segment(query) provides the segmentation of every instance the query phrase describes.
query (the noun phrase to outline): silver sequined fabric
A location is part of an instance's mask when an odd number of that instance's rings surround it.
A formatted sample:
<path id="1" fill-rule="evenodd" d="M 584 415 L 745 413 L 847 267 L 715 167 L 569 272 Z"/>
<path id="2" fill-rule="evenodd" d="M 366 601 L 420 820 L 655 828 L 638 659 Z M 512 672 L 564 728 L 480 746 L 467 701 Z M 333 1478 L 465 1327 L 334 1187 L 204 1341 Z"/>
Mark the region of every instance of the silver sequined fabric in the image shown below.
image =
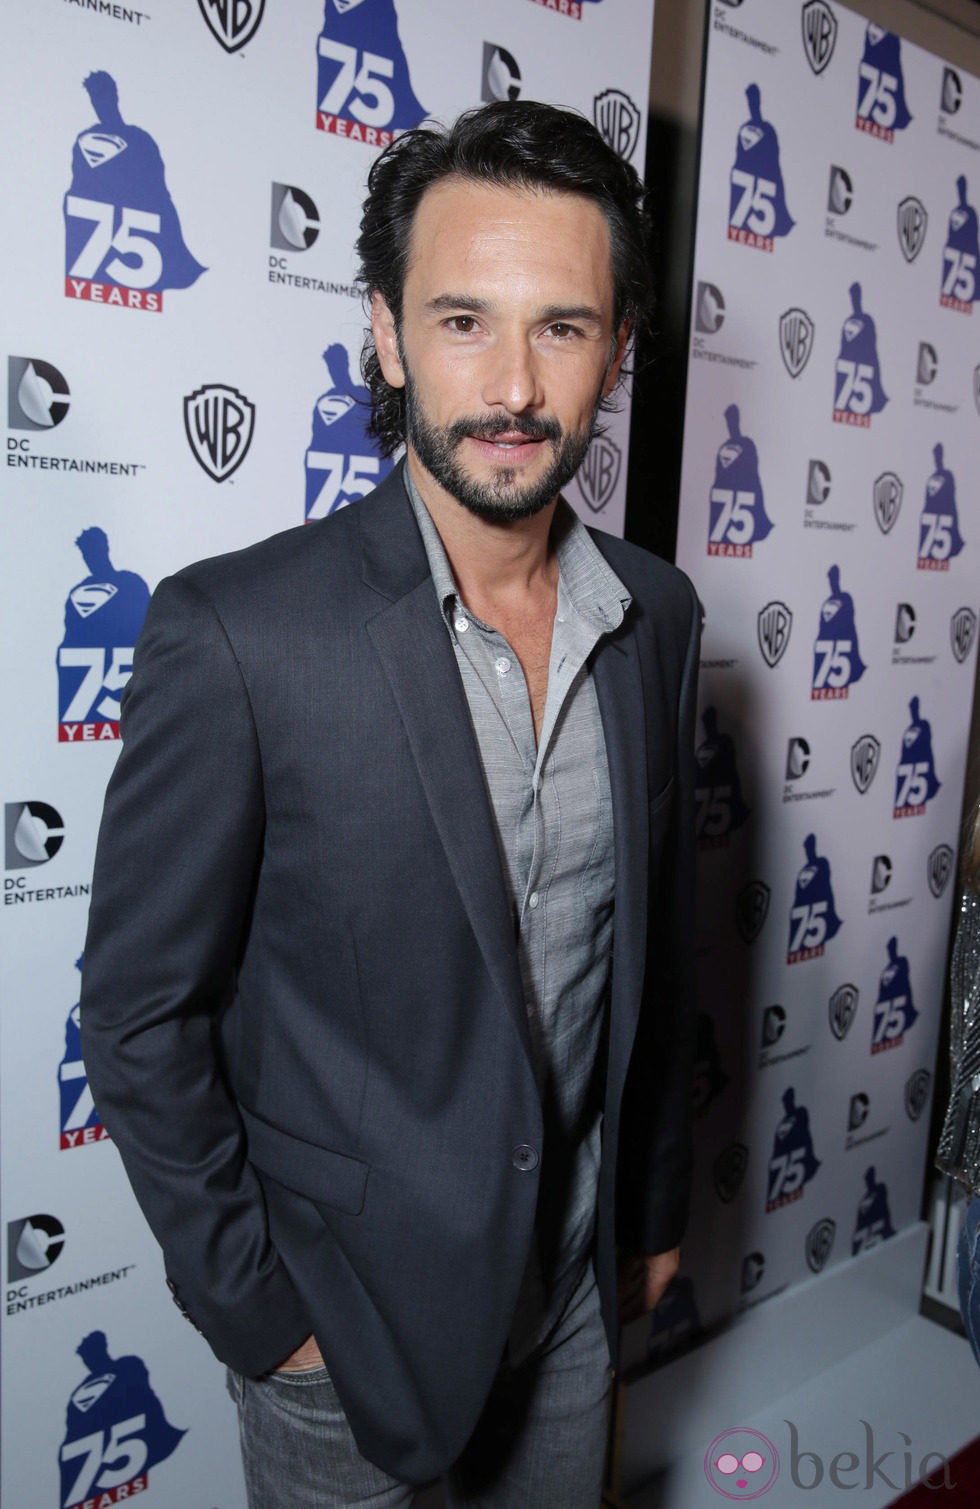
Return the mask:
<path id="1" fill-rule="evenodd" d="M 951 1003 L 951 1071 L 952 1093 L 941 1136 L 936 1161 L 939 1168 L 953 1176 L 973 1194 L 980 1194 L 980 894 L 967 887 L 962 895 L 950 975 Z"/>

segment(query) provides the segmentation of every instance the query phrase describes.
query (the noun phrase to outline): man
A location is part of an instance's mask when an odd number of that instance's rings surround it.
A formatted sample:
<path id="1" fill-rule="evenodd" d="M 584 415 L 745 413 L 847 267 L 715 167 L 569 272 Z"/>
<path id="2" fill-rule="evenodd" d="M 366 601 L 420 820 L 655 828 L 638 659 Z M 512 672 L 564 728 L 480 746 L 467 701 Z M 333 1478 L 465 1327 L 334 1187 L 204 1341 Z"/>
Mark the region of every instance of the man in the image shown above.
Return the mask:
<path id="1" fill-rule="evenodd" d="M 625 1315 L 650 1309 L 675 1271 L 689 1178 L 693 718 L 699 611 L 686 578 L 633 546 L 587 532 L 557 495 L 579 465 L 649 294 L 641 185 L 582 117 L 530 102 L 502 102 L 400 138 L 373 166 L 358 247 L 372 315 L 364 369 L 384 450 L 407 440 L 407 458 L 372 495 L 326 520 L 178 574 L 156 591 L 126 696 L 123 754 L 108 793 L 85 970 L 82 1034 L 92 1088 L 162 1247 L 175 1296 L 233 1372 L 252 1507 L 409 1504 L 413 1485 L 449 1471 L 453 1502 L 592 1509 L 600 1495 L 610 1351 L 615 1339 L 617 1214 Z"/>

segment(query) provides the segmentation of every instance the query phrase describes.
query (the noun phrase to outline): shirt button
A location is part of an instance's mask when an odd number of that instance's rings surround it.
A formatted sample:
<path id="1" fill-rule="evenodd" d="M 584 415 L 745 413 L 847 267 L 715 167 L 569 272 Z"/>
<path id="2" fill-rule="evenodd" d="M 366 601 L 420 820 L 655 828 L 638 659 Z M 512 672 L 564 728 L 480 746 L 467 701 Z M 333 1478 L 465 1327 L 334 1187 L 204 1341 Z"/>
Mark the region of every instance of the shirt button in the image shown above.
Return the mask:
<path id="1" fill-rule="evenodd" d="M 454 622 L 454 628 L 459 632 L 465 632 L 469 626 L 468 620 L 464 617 L 460 616 Z"/>
<path id="2" fill-rule="evenodd" d="M 502 676 L 506 675 L 511 668 L 511 662 L 507 657 L 501 656 L 495 660 L 495 666 L 498 673 Z"/>
<path id="3" fill-rule="evenodd" d="M 539 1156 L 536 1150 L 529 1145 L 523 1144 L 516 1147 L 512 1153 L 512 1164 L 518 1170 L 526 1172 L 532 1171 L 538 1166 Z"/>
<path id="4" fill-rule="evenodd" d="M 531 893 L 528 899 L 528 905 L 532 910 L 537 908 L 539 903 L 539 896 L 536 891 Z"/>

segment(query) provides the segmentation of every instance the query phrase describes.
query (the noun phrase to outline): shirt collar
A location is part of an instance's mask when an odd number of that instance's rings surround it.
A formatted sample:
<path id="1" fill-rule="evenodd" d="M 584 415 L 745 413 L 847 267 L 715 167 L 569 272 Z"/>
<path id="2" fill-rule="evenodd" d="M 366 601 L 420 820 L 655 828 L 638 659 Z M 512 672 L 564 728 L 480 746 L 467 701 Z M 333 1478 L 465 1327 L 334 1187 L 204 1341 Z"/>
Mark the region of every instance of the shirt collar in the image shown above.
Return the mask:
<path id="1" fill-rule="evenodd" d="M 611 632 L 620 625 L 631 602 L 631 595 L 599 550 L 585 526 L 564 498 L 559 498 L 552 526 L 552 538 L 559 569 L 559 593 L 575 613 L 599 634 Z M 405 485 L 420 531 L 437 597 L 447 622 L 451 621 L 461 603 L 452 570 L 438 531 L 415 484 L 407 460 L 403 463 Z"/>

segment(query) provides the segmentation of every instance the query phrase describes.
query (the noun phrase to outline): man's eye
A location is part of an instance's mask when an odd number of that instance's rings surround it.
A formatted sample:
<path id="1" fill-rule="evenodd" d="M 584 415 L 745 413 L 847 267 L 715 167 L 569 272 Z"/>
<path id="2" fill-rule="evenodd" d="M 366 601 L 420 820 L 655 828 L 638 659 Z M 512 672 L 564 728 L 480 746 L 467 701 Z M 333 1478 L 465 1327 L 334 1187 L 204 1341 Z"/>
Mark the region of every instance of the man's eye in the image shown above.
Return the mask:
<path id="1" fill-rule="evenodd" d="M 555 322 L 548 327 L 551 334 L 558 339 L 568 339 L 576 334 L 575 328 L 569 324 L 564 322 Z"/>
<path id="2" fill-rule="evenodd" d="M 462 315 L 452 317 L 448 322 L 450 328 L 461 334 L 465 334 L 472 333 L 476 328 L 476 319 L 472 316 Z"/>

